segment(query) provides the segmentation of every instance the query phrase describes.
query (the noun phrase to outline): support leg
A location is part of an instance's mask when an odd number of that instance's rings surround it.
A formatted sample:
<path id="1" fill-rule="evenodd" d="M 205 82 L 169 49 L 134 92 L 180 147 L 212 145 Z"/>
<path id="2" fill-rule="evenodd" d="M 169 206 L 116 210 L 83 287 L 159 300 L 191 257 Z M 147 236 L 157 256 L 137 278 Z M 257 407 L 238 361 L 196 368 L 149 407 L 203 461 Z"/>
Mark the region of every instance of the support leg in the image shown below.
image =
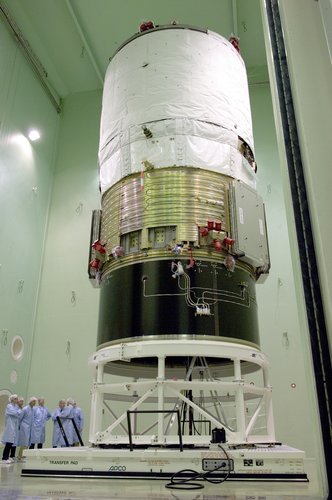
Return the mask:
<path id="1" fill-rule="evenodd" d="M 163 412 L 164 408 L 164 392 L 165 370 L 165 357 L 158 357 L 158 379 L 157 377 L 158 383 L 158 410 Z M 158 417 L 158 443 L 162 444 L 164 441 L 164 414 L 159 412 Z"/>
<path id="2" fill-rule="evenodd" d="M 235 397 L 236 407 L 236 411 L 237 431 L 238 439 L 242 441 L 246 441 L 245 432 L 245 408 L 243 388 L 243 382 L 241 371 L 241 364 L 240 359 L 234 359 L 234 373 L 235 377 L 234 382 L 238 383 Z"/>

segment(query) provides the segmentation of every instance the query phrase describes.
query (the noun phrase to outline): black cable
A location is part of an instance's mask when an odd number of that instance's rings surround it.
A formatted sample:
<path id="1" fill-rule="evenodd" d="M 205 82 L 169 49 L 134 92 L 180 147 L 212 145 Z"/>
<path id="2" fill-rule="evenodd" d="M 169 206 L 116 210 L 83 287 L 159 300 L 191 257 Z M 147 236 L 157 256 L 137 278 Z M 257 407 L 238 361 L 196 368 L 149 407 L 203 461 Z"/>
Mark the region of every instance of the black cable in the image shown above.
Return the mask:
<path id="1" fill-rule="evenodd" d="M 202 435 L 201 434 L 198 430 L 195 424 L 195 421 L 193 421 L 193 423 L 194 433 L 198 435 Z"/>
<path id="2" fill-rule="evenodd" d="M 204 487 L 203 483 L 192 482 L 198 479 L 214 484 L 220 484 L 226 481 L 230 475 L 231 469 L 231 464 L 230 459 L 224 447 L 219 444 L 218 445 L 223 451 L 226 457 L 228 465 L 228 469 L 224 477 L 220 479 L 210 479 L 208 476 L 221 469 L 224 466 L 222 465 L 212 471 L 208 471 L 204 474 L 199 472 L 192 469 L 184 469 L 179 471 L 175 473 L 171 476 L 171 481 L 164 486 L 169 489 L 192 490 L 203 489 Z M 191 472 L 193 474 L 189 477 L 183 477 L 183 473 L 187 472 Z"/>
<path id="3" fill-rule="evenodd" d="M 202 475 L 196 471 L 192 469 L 184 469 L 177 472 L 172 475 L 170 483 L 166 483 L 165 487 L 169 489 L 177 489 L 190 490 L 203 489 L 205 485 L 198 483 L 192 482 L 190 481 L 195 480 Z M 186 472 L 191 472 L 192 476 L 188 478 L 181 478 L 181 474 Z M 177 475 L 179 478 L 177 481 L 176 478 Z"/>

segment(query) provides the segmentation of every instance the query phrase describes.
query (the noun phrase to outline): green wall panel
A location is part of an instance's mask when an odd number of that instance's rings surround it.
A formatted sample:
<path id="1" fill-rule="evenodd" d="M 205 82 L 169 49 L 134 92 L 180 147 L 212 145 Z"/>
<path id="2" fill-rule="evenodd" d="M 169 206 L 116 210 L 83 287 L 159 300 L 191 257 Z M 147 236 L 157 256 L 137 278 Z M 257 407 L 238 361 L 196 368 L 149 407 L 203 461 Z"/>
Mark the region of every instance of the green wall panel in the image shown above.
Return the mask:
<path id="1" fill-rule="evenodd" d="M 99 122 L 101 99 L 101 92 L 90 92 L 70 95 L 64 102 L 50 212 L 41 283 L 29 385 L 30 391 L 44 394 L 48 407 L 52 410 L 56 407 L 59 399 L 73 397 L 83 409 L 87 422 L 85 428 L 84 441 L 87 435 L 92 375 L 88 368 L 88 357 L 96 347 L 99 290 L 93 288 L 89 282 L 87 273 L 89 252 L 90 224 L 92 210 L 99 207 L 98 172 L 97 155 L 99 135 Z M 47 441 L 50 445 L 53 424 L 48 423 Z M 42 363 L 44 367 L 42 378 L 39 367 Z"/>
<path id="2" fill-rule="evenodd" d="M 282 168 L 284 164 L 279 155 L 273 116 L 270 90 L 269 85 L 252 86 L 250 90 L 258 170 L 258 190 L 263 198 L 265 204 L 271 263 L 269 277 L 263 285 L 257 286 L 257 300 L 258 304 L 261 348 L 268 355 L 270 362 L 271 383 L 273 388 L 273 403 L 276 433 L 277 439 L 284 443 L 304 450 L 308 458 L 314 460 L 315 476 L 319 478 L 322 468 L 318 410 L 316 402 L 313 374 L 300 273 L 297 247 L 294 243 L 295 231 L 292 212 L 286 209 L 286 199 L 289 207 L 289 189 L 282 184 L 287 180 Z"/>
<path id="3" fill-rule="evenodd" d="M 22 54 L 2 23 L 0 28 L 0 108 L 1 112 L 0 135 L 0 313 L 0 390 L 18 393 L 26 398 L 31 395 L 27 391 L 35 317 L 45 235 L 53 176 L 54 164 L 59 118 Z M 21 359 L 14 360 L 11 351 L 12 341 L 17 335 L 23 339 L 24 347 Z M 38 128 L 42 136 L 38 142 L 32 143 L 25 137 L 30 127 Z"/>

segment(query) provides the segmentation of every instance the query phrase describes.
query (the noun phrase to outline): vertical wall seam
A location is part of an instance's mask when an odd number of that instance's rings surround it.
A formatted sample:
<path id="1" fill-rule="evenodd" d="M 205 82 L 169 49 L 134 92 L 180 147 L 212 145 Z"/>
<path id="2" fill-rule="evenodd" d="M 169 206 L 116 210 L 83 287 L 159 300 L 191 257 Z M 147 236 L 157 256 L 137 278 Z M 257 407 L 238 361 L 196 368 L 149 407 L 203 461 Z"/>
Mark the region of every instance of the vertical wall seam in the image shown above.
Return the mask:
<path id="1" fill-rule="evenodd" d="M 321 424 L 326 465 L 326 471 L 330 489 L 332 492 L 332 469 L 329 465 L 332 461 L 332 411 L 331 407 L 332 379 L 331 360 L 320 284 L 309 208 L 297 128 L 285 47 L 282 30 L 278 0 L 266 0 L 266 7 L 276 78 L 285 147 L 297 238 L 301 263 L 301 270 L 312 354 Z"/>

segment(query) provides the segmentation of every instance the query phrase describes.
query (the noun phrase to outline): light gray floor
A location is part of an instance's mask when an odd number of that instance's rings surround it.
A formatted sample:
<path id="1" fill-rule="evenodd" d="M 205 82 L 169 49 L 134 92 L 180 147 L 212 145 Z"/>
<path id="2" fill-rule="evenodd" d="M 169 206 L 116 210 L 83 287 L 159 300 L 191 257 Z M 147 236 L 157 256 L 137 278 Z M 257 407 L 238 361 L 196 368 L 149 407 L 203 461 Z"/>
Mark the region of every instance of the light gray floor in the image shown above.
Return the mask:
<path id="1" fill-rule="evenodd" d="M 0 500 L 47 499 L 59 500 L 80 499 L 152 499 L 161 500 L 165 499 L 232 500 L 240 499 L 247 500 L 305 499 L 320 500 L 327 497 L 317 495 L 318 486 L 313 480 L 308 483 L 276 483 L 238 482 L 230 481 L 217 485 L 204 483 L 205 487 L 201 490 L 189 491 L 169 490 L 165 488 L 166 480 L 148 480 L 86 479 L 68 479 L 21 477 L 21 464 L 0 465 Z"/>

